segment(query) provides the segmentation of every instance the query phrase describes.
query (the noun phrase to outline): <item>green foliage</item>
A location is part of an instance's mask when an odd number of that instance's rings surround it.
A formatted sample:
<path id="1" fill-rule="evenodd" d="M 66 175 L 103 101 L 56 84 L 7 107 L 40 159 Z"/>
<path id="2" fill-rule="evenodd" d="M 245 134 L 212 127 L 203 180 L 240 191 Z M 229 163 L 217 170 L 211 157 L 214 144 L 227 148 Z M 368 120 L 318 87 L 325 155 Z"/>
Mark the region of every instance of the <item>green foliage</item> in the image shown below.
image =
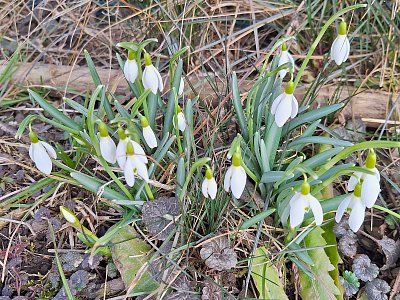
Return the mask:
<path id="1" fill-rule="evenodd" d="M 305 247 L 309 248 L 314 247 L 319 247 L 308 251 L 309 254 L 314 263 L 313 265 L 309 267 L 310 271 L 314 274 L 314 279 L 310 278 L 304 271 L 300 271 L 300 282 L 301 286 L 300 295 L 303 299 L 319 299 L 323 300 L 325 299 L 329 300 L 341 294 L 330 274 L 335 268 L 332 264 L 328 256 L 322 247 L 328 245 L 322 235 L 325 232 L 319 227 L 314 227 L 304 239 Z"/>
<path id="2" fill-rule="evenodd" d="M 268 259 L 268 250 L 264 247 L 259 247 L 256 251 L 253 263 L 252 273 L 251 274 L 257 289 L 259 293 L 258 299 L 277 299 L 282 300 L 289 299 L 285 293 L 282 281 L 275 266 L 273 262 Z"/>
<path id="3" fill-rule="evenodd" d="M 151 247 L 141 239 L 137 238 L 137 234 L 133 227 L 129 225 L 125 226 L 115 233 L 111 240 L 112 246 L 111 248 L 113 260 L 119 271 L 125 284 L 125 288 L 130 290 L 133 293 L 150 293 L 158 287 L 158 283 L 153 278 L 148 268 L 149 261 L 146 259 L 150 256 Z"/>

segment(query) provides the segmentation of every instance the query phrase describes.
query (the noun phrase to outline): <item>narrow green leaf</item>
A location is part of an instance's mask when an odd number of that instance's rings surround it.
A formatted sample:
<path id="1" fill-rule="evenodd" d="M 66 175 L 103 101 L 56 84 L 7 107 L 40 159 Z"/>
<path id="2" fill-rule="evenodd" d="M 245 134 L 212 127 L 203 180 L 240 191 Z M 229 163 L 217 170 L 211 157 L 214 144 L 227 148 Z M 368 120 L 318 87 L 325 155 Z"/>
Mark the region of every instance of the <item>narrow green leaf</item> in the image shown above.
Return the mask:
<path id="1" fill-rule="evenodd" d="M 181 157 L 178 162 L 178 164 L 176 174 L 176 195 L 180 195 L 182 188 L 184 184 L 186 175 L 185 172 L 185 168 L 184 159 L 185 158 Z"/>
<path id="2" fill-rule="evenodd" d="M 28 89 L 28 91 L 30 95 L 43 109 L 43 110 L 49 114 L 55 119 L 60 122 L 64 125 L 73 129 L 77 131 L 81 131 L 81 127 L 75 122 L 57 109 L 52 105 L 49 103 L 38 94 L 32 90 Z"/>
<path id="3" fill-rule="evenodd" d="M 241 102 L 239 90 L 238 85 L 237 77 L 235 72 L 233 72 L 232 77 L 232 100 L 235 110 L 239 125 L 241 129 L 241 133 L 246 142 L 248 142 L 249 138 L 247 124 L 244 114 Z"/>
<path id="4" fill-rule="evenodd" d="M 301 137 L 297 138 L 288 145 L 289 150 L 290 149 L 295 146 L 299 145 L 312 144 L 323 144 L 336 146 L 341 147 L 349 147 L 353 145 L 352 143 L 347 141 L 341 140 L 335 138 L 331 138 L 322 136 L 313 136 L 309 137 Z"/>
<path id="5" fill-rule="evenodd" d="M 289 132 L 293 130 L 295 128 L 299 126 L 304 124 L 313 122 L 319 119 L 326 117 L 342 108 L 343 108 L 344 104 L 342 103 L 332 105 L 328 106 L 324 106 L 320 108 L 312 110 L 306 113 L 302 114 L 299 115 L 283 127 L 284 128 L 284 132 Z"/>
<path id="6" fill-rule="evenodd" d="M 106 183 L 98 180 L 79 172 L 71 172 L 70 174 L 72 178 L 73 178 L 78 182 L 81 184 L 88 190 L 95 193 L 99 193 L 101 189 L 102 193 L 100 194 L 105 198 L 112 200 L 116 199 L 117 200 L 128 200 L 127 197 L 112 189 L 108 186 L 106 186 Z"/>
<path id="7" fill-rule="evenodd" d="M 163 133 L 163 137 L 165 137 L 170 131 L 172 127 L 173 115 L 174 117 L 175 111 L 175 96 L 173 92 L 174 87 L 177 92 L 179 90 L 180 80 L 182 75 L 183 65 L 183 61 L 179 58 L 178 63 L 176 69 L 175 69 L 173 81 L 169 95 L 167 106 L 164 117 L 164 126 L 162 131 Z"/>
<path id="8" fill-rule="evenodd" d="M 254 225 L 263 220 L 270 215 L 275 212 L 275 209 L 269 209 L 256 215 L 242 223 L 239 229 L 241 230 L 246 229 Z"/>
<path id="9" fill-rule="evenodd" d="M 16 139 L 20 139 L 23 134 L 25 130 L 33 120 L 37 118 L 37 116 L 35 115 L 28 115 L 28 116 L 24 118 L 24 119 L 20 124 L 15 136 Z"/>

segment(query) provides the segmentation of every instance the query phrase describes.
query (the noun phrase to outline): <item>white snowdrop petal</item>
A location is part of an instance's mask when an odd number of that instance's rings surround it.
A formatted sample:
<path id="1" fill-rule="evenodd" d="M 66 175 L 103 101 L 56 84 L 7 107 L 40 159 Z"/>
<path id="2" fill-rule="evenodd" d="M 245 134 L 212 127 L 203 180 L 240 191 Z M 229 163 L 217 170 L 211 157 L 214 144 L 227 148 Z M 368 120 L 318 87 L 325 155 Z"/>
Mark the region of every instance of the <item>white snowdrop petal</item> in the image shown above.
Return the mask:
<path id="1" fill-rule="evenodd" d="M 342 201 L 338 207 L 335 217 L 335 220 L 338 224 L 342 218 L 351 201 L 353 197 L 353 195 L 352 195 L 348 197 L 347 197 Z"/>
<path id="2" fill-rule="evenodd" d="M 296 117 L 298 112 L 298 102 L 294 95 L 293 94 L 292 99 L 291 116 L 290 116 L 292 119 Z"/>
<path id="3" fill-rule="evenodd" d="M 322 224 L 323 220 L 323 211 L 320 203 L 315 197 L 310 194 L 306 197 L 308 197 L 308 200 L 309 204 L 314 216 L 316 225 L 318 226 Z"/>
<path id="4" fill-rule="evenodd" d="M 146 182 L 150 181 L 149 180 L 147 169 L 145 164 L 138 158 L 134 156 L 133 161 L 133 165 L 137 172 L 140 177 Z"/>
<path id="5" fill-rule="evenodd" d="M 52 162 L 49 155 L 46 150 L 42 144 L 38 142 L 38 143 L 33 144 L 32 152 L 34 160 L 36 166 L 39 170 L 47 175 L 51 174 L 52 166 Z"/>
<path id="6" fill-rule="evenodd" d="M 182 77 L 181 76 L 180 83 L 178 92 L 178 96 L 181 97 L 183 95 L 184 89 L 184 81 Z"/>
<path id="7" fill-rule="evenodd" d="M 162 92 L 164 88 L 164 87 L 161 75 L 159 71 L 154 67 L 154 70 L 156 74 L 158 82 L 158 88 L 160 92 Z"/>
<path id="8" fill-rule="evenodd" d="M 289 202 L 289 206 L 290 205 L 296 201 L 297 201 L 300 196 L 301 198 L 301 193 L 299 192 L 295 192 L 295 193 L 292 197 Z"/>
<path id="9" fill-rule="evenodd" d="M 159 79 L 157 75 L 157 71 L 158 72 L 153 65 L 149 65 L 151 66 L 146 66 L 143 72 L 142 77 L 142 82 L 145 89 L 150 89 L 154 95 L 155 94 L 156 94 L 159 87 Z"/>
<path id="10" fill-rule="evenodd" d="M 290 225 L 292 229 L 298 226 L 303 222 L 305 210 L 304 196 L 300 195 L 300 196 L 299 198 L 298 196 L 296 201 L 292 201 L 290 205 Z"/>
<path id="11" fill-rule="evenodd" d="M 247 176 L 245 171 L 242 166 L 235 167 L 237 166 L 233 166 L 232 168 L 231 189 L 232 193 L 235 198 L 238 199 L 240 198 L 244 190 L 246 184 Z"/>
<path id="12" fill-rule="evenodd" d="M 217 190 L 217 185 L 216 181 L 214 177 L 213 177 L 209 180 L 208 181 L 208 193 L 211 199 L 214 200 L 216 198 Z"/>
<path id="13" fill-rule="evenodd" d="M 184 115 L 183 112 L 179 112 L 177 115 L 178 126 L 179 130 L 183 132 L 185 130 L 186 126 L 186 120 Z"/>
<path id="14" fill-rule="evenodd" d="M 353 191 L 355 187 L 358 183 L 359 181 L 357 180 L 361 179 L 362 173 L 360 172 L 356 172 L 355 171 L 354 176 L 351 176 L 348 182 L 347 189 L 349 191 Z"/>
<path id="15" fill-rule="evenodd" d="M 226 192 L 229 192 L 231 183 L 232 170 L 233 166 L 230 166 L 227 171 L 224 178 L 224 188 Z"/>
<path id="16" fill-rule="evenodd" d="M 134 83 L 138 75 L 138 66 L 135 60 L 130 60 L 128 59 L 125 64 L 124 67 L 124 74 L 126 78 L 129 82 Z"/>
<path id="17" fill-rule="evenodd" d="M 366 207 L 371 208 L 375 203 L 377 199 L 380 192 L 380 186 L 379 182 L 374 175 L 366 175 L 362 184 L 361 193 L 361 198 L 363 203 Z"/>
<path id="18" fill-rule="evenodd" d="M 278 66 L 279 67 L 285 64 L 286 63 L 290 62 L 290 60 L 288 56 L 288 51 L 282 51 L 281 55 L 279 59 Z M 284 78 L 287 73 L 289 69 L 287 68 L 280 70 L 278 74 L 279 74 L 280 78 Z"/>
<path id="19" fill-rule="evenodd" d="M 343 58 L 343 62 L 345 62 L 348 58 L 350 51 L 350 44 L 348 39 L 346 36 L 345 43 L 345 53 Z"/>
<path id="20" fill-rule="evenodd" d="M 29 155 L 32 161 L 34 161 L 34 153 L 33 151 L 34 145 L 35 144 L 31 143 L 29 149 Z"/>
<path id="21" fill-rule="evenodd" d="M 357 232 L 363 223 L 365 215 L 365 207 L 362 203 L 362 201 L 356 200 L 353 202 L 352 209 L 349 219 L 349 226 L 353 232 Z"/>
<path id="22" fill-rule="evenodd" d="M 53 147 L 49 144 L 47 142 L 39 141 L 39 143 L 41 143 L 44 147 L 48 153 L 51 158 L 56 159 L 57 157 L 57 155 Z"/>
<path id="23" fill-rule="evenodd" d="M 347 36 L 345 36 L 339 35 L 335 40 L 331 48 L 331 59 L 333 59 L 337 65 L 341 65 L 347 58 L 346 55 L 348 56 L 350 48 L 350 46 L 348 42 Z"/>
<path id="24" fill-rule="evenodd" d="M 380 173 L 378 169 L 377 168 L 373 168 L 372 171 L 376 174 L 374 175 L 379 182 L 380 180 Z"/>
<path id="25" fill-rule="evenodd" d="M 124 172 L 125 180 L 128 186 L 132 187 L 133 186 L 135 181 L 134 168 L 132 162 L 132 157 L 128 157 L 124 166 Z"/>
<path id="26" fill-rule="evenodd" d="M 116 162 L 116 146 L 114 142 L 109 135 L 106 137 L 100 137 L 99 143 L 100 147 L 101 154 L 106 161 L 113 164 L 114 163 Z"/>
<path id="27" fill-rule="evenodd" d="M 282 94 L 280 94 L 273 102 L 271 108 L 271 114 L 275 115 L 277 107 L 278 107 L 282 99 L 285 95 L 284 93 Z"/>
<path id="28" fill-rule="evenodd" d="M 136 141 L 131 141 L 131 142 L 133 146 L 135 155 L 140 158 L 143 162 L 143 163 L 147 164 L 148 162 L 148 160 L 144 150 L 139 143 L 135 142 Z"/>
<path id="29" fill-rule="evenodd" d="M 278 127 L 281 127 L 286 123 L 289 118 L 291 114 L 292 102 L 291 95 L 285 95 L 276 109 L 275 117 L 275 121 Z"/>
<path id="30" fill-rule="evenodd" d="M 156 148 L 157 146 L 157 140 L 155 135 L 153 131 L 150 126 L 146 126 L 148 127 L 143 128 L 143 135 L 145 140 L 147 144 L 150 148 Z"/>
<path id="31" fill-rule="evenodd" d="M 117 146 L 116 151 L 116 156 L 117 162 L 120 168 L 123 169 L 126 161 L 126 151 L 128 139 L 127 138 L 123 140 L 120 140 Z"/>
<path id="32" fill-rule="evenodd" d="M 207 198 L 208 198 L 209 194 L 208 196 L 208 180 L 206 179 L 204 179 L 202 183 L 202 192 L 204 197 Z"/>

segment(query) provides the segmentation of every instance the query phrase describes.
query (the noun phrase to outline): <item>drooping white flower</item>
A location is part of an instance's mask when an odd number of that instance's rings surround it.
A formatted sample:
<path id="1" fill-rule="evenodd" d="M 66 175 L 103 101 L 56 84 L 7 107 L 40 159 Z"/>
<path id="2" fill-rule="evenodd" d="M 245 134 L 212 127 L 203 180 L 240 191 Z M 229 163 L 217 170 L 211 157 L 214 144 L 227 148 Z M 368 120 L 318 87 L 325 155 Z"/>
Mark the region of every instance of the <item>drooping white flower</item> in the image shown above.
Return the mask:
<path id="1" fill-rule="evenodd" d="M 350 49 L 350 45 L 349 41 L 347 37 L 347 26 L 346 22 L 342 21 L 339 26 L 339 33 L 335 40 L 334 41 L 331 47 L 331 59 L 334 60 L 337 65 L 340 65 L 348 59 Z"/>
<path id="2" fill-rule="evenodd" d="M 296 192 L 294 196 L 291 199 L 289 203 L 290 209 L 290 225 L 292 229 L 302 224 L 305 214 L 310 208 L 313 213 L 315 220 L 317 226 L 321 225 L 323 220 L 323 211 L 320 203 L 315 197 L 310 194 L 310 186 L 308 182 L 304 182 L 301 187 L 301 192 Z"/>
<path id="3" fill-rule="evenodd" d="M 180 83 L 178 93 L 178 97 L 181 97 L 183 95 L 184 89 L 184 81 L 182 77 L 181 76 Z"/>
<path id="4" fill-rule="evenodd" d="M 139 144 L 133 141 L 128 141 L 126 151 L 126 159 L 124 167 L 124 174 L 126 183 L 131 187 L 134 185 L 135 179 L 136 174 L 140 176 L 145 182 L 149 181 L 148 171 L 146 165 L 148 161 L 144 153 L 144 151 Z"/>
<path id="5" fill-rule="evenodd" d="M 37 135 L 32 131 L 30 131 L 29 136 L 31 140 L 31 144 L 29 148 L 29 155 L 32 160 L 40 171 L 48 175 L 52 172 L 52 163 L 51 158 L 56 159 L 57 157 L 56 153 L 53 147 L 49 144 L 43 141 L 39 141 Z"/>
<path id="6" fill-rule="evenodd" d="M 124 166 L 126 161 L 126 150 L 129 139 L 126 135 L 125 130 L 121 128 L 119 128 L 118 131 L 119 141 L 116 150 L 116 156 L 117 162 L 120 168 L 123 169 Z"/>
<path id="7" fill-rule="evenodd" d="M 124 66 L 124 73 L 125 77 L 129 82 L 134 83 L 138 75 L 138 66 L 136 61 L 134 57 L 134 52 L 130 50 L 128 53 L 128 58 Z"/>
<path id="8" fill-rule="evenodd" d="M 186 128 L 186 120 L 184 115 L 182 111 L 181 110 L 180 106 L 178 106 L 178 112 L 176 117 L 178 125 L 177 123 L 177 125 L 178 129 L 182 132 L 184 132 Z M 173 122 L 174 128 L 176 128 L 176 124 L 175 119 L 174 117 Z"/>
<path id="9" fill-rule="evenodd" d="M 217 184 L 214 177 L 213 176 L 211 169 L 207 168 L 204 180 L 202 184 L 202 192 L 204 196 L 204 197 L 208 198 L 209 197 L 214 200 L 216 196 L 217 192 Z"/>
<path id="10" fill-rule="evenodd" d="M 353 191 L 358 183 L 360 182 L 362 187 L 361 188 L 361 199 L 363 203 L 366 207 L 371 208 L 375 203 L 377 199 L 380 192 L 380 176 L 379 171 L 375 168 L 376 160 L 376 154 L 372 149 L 367 156 L 366 164 L 366 168 L 374 173 L 373 175 L 361 172 L 356 172 L 351 177 L 348 183 L 347 188 L 348 191 Z"/>
<path id="11" fill-rule="evenodd" d="M 141 124 L 143 131 L 143 135 L 144 139 L 149 147 L 152 148 L 156 148 L 157 146 L 157 140 L 155 135 L 152 129 L 149 125 L 147 118 L 144 116 L 142 116 L 141 119 Z"/>
<path id="12" fill-rule="evenodd" d="M 285 42 L 282 46 L 282 51 L 279 59 L 278 68 L 286 63 L 291 63 L 291 67 L 289 68 L 284 69 L 280 70 L 278 74 L 282 80 L 290 69 L 293 74 L 294 70 L 294 60 L 292 56 L 288 51 L 286 43 Z"/>
<path id="13" fill-rule="evenodd" d="M 361 197 L 362 193 L 362 188 L 359 182 L 355 187 L 354 192 L 349 196 L 344 199 L 339 206 L 337 210 L 335 218 L 336 222 L 340 222 L 341 219 L 344 213 L 347 211 L 350 213 L 349 222 L 349 226 L 353 232 L 357 232 L 363 223 L 364 222 L 365 212 L 366 207 L 363 202 Z"/>
<path id="14" fill-rule="evenodd" d="M 98 126 L 99 128 L 99 142 L 100 150 L 101 154 L 106 161 L 113 164 L 116 162 L 116 147 L 115 143 L 109 135 L 108 132 L 107 126 L 102 122 L 100 122 Z"/>
<path id="15" fill-rule="evenodd" d="M 298 103 L 293 93 L 294 91 L 294 85 L 293 81 L 289 81 L 286 86 L 285 92 L 279 95 L 273 102 L 271 109 L 271 114 L 275 116 L 275 121 L 278 127 L 282 127 L 286 123 L 289 118 L 293 118 L 297 115 L 298 111 Z"/>
<path id="16" fill-rule="evenodd" d="M 241 160 L 240 153 L 235 152 L 232 157 L 232 165 L 228 169 L 225 175 L 224 182 L 224 188 L 228 193 L 230 189 L 233 195 L 236 199 L 240 198 L 244 190 L 246 183 L 247 177 L 246 173 L 244 169 L 241 165 Z"/>
<path id="17" fill-rule="evenodd" d="M 142 75 L 142 82 L 145 89 L 150 89 L 154 95 L 155 94 L 156 94 L 158 90 L 161 91 L 163 90 L 163 82 L 160 74 L 158 70 L 153 66 L 150 55 L 146 52 L 144 55 L 145 64 L 145 68 Z"/>

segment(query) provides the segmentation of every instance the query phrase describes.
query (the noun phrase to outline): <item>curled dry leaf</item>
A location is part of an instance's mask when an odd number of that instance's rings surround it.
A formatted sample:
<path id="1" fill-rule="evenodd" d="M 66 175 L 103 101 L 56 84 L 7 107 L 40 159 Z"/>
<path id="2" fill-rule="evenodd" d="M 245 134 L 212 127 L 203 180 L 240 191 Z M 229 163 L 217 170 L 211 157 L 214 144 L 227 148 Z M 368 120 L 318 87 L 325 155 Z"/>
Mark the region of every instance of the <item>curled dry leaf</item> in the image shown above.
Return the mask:
<path id="1" fill-rule="evenodd" d="M 205 263 L 209 268 L 217 270 L 217 271 L 228 270 L 236 266 L 237 262 L 237 255 L 233 249 L 229 248 L 229 242 L 226 236 L 222 236 L 213 239 L 204 245 L 200 252 L 200 255 L 203 260 L 205 260 Z"/>
<path id="2" fill-rule="evenodd" d="M 185 300 L 200 300 L 200 296 L 198 294 L 197 295 L 195 290 L 196 284 L 194 281 L 190 281 L 187 277 L 188 276 L 181 275 L 183 276 L 178 277 L 172 285 L 172 286 L 176 291 L 166 296 L 164 299 L 171 300 L 176 300 L 180 299 Z"/>
<path id="3" fill-rule="evenodd" d="M 221 287 L 220 287 L 215 283 L 210 281 L 206 281 L 202 290 L 202 294 L 201 299 L 204 300 L 222 300 L 222 294 Z"/>
<path id="4" fill-rule="evenodd" d="M 348 219 L 347 217 L 343 217 L 340 221 L 339 223 L 335 223 L 334 228 L 333 226 L 333 231 L 337 237 L 338 238 L 340 239 L 341 238 L 348 234 L 354 234 L 350 228 L 348 223 Z"/>
<path id="5" fill-rule="evenodd" d="M 353 262 L 352 269 L 354 274 L 361 280 L 365 282 L 371 281 L 375 278 L 376 278 L 379 273 L 379 269 L 377 265 L 373 264 L 367 255 L 361 254 L 362 255 L 357 255 Z"/>
<path id="6" fill-rule="evenodd" d="M 385 270 L 395 265 L 400 256 L 400 240 L 394 241 L 394 240 L 387 237 L 388 236 L 383 236 L 383 238 L 377 242 L 380 247 L 385 255 L 386 259 L 386 264 L 380 269 Z"/>
<path id="7" fill-rule="evenodd" d="M 390 288 L 389 284 L 385 281 L 380 279 L 375 278 L 370 282 L 367 283 L 365 287 L 365 294 L 367 295 L 368 299 L 381 300 L 387 300 L 388 298 L 387 293 L 390 292 Z"/>
<path id="8" fill-rule="evenodd" d="M 175 223 L 174 221 L 180 213 L 180 207 L 178 202 L 175 197 L 161 197 L 155 200 L 146 202 L 145 203 L 142 208 L 143 220 L 150 234 L 160 240 L 165 240 L 168 236 L 175 228 Z"/>
<path id="9" fill-rule="evenodd" d="M 345 256 L 352 258 L 357 254 L 357 236 L 352 232 L 348 232 L 348 233 L 341 237 L 338 243 L 338 248 L 339 252 Z"/>

